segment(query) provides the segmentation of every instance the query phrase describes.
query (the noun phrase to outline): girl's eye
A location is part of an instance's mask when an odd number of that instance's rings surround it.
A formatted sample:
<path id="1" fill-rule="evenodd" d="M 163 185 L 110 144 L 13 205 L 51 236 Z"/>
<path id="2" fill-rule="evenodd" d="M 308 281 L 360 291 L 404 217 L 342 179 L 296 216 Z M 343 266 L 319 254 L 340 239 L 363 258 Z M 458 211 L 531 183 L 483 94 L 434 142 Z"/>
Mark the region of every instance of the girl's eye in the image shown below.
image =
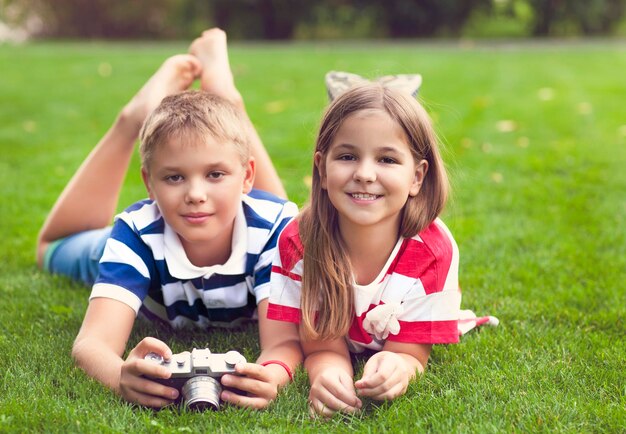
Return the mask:
<path id="1" fill-rule="evenodd" d="M 337 159 L 341 161 L 352 161 L 356 159 L 357 158 L 353 155 L 349 154 L 341 154 L 343 155 L 339 155 Z"/>
<path id="2" fill-rule="evenodd" d="M 180 175 L 169 175 L 165 177 L 166 182 L 175 183 L 177 183 L 183 180 L 183 177 Z"/>
<path id="3" fill-rule="evenodd" d="M 380 159 L 381 162 L 385 164 L 396 164 L 397 162 L 394 158 L 388 157 L 384 157 Z"/>

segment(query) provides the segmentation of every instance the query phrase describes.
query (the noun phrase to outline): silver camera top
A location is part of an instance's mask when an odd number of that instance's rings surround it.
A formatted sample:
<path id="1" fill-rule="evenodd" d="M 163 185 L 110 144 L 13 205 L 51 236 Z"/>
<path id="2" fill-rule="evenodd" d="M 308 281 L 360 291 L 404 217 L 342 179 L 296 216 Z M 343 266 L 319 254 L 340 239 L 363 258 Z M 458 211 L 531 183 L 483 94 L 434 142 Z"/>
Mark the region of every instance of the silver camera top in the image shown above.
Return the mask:
<path id="1" fill-rule="evenodd" d="M 196 376 L 203 376 L 220 377 L 224 374 L 229 373 L 234 373 L 236 363 L 246 363 L 245 357 L 237 351 L 229 351 L 223 354 L 213 353 L 207 348 L 203 349 L 194 349 L 191 352 L 187 351 L 172 355 L 171 359 L 166 360 L 158 354 L 154 353 L 149 353 L 144 358 L 159 364 L 169 369 L 172 374 L 170 378 L 184 378 Z"/>

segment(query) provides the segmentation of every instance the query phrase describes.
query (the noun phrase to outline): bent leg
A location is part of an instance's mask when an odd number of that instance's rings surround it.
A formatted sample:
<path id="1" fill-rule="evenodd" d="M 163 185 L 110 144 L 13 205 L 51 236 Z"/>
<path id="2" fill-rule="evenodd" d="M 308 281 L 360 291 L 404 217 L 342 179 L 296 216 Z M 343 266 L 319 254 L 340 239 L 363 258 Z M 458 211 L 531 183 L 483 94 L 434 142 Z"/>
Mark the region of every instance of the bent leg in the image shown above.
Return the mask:
<path id="1" fill-rule="evenodd" d="M 269 155 L 264 146 L 246 111 L 243 99 L 235 85 L 233 75 L 229 64 L 226 33 L 220 29 L 214 28 L 206 31 L 190 45 L 189 52 L 198 58 L 202 65 L 201 88 L 206 91 L 222 97 L 230 101 L 240 108 L 248 126 L 248 131 L 251 153 L 256 163 L 256 176 L 253 187 L 270 192 L 280 197 L 287 198 L 286 193 Z"/>
<path id="2" fill-rule="evenodd" d="M 98 274 L 98 265 L 103 253 L 106 242 L 109 237 L 112 228 L 110 226 L 102 229 L 97 229 L 81 232 L 53 242 L 48 246 L 43 259 L 43 269 L 48 272 L 55 274 L 60 274 L 69 277 L 77 282 L 81 282 L 90 287 L 94 284 Z"/>
<path id="3" fill-rule="evenodd" d="M 193 56 L 185 54 L 168 58 L 157 71 L 123 109 L 109 130 L 84 161 L 62 192 L 47 217 L 39 233 L 37 245 L 37 263 L 41 268 L 46 251 L 52 242 L 84 231 L 103 228 L 110 224 L 115 213 L 119 196 L 140 129 L 146 117 L 160 102 L 166 96 L 187 89 L 199 75 L 201 71 L 201 63 Z"/>

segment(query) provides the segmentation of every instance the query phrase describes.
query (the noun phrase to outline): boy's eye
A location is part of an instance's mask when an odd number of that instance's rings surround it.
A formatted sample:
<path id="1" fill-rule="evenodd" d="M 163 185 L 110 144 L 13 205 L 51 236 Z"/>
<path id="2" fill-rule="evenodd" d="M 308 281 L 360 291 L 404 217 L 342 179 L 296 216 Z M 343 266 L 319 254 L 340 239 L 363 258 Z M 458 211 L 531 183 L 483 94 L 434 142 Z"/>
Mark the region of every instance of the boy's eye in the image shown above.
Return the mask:
<path id="1" fill-rule="evenodd" d="M 208 178 L 213 179 L 219 179 L 225 175 L 223 172 L 219 172 L 215 171 L 213 172 L 209 172 L 207 175 Z"/>

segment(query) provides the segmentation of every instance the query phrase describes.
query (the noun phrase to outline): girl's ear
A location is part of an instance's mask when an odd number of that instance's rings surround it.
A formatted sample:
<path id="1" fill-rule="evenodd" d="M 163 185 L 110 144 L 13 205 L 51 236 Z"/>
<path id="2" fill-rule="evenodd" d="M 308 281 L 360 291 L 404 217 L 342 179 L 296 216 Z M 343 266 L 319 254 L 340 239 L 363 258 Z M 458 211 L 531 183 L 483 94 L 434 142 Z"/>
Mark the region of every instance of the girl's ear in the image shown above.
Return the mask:
<path id="1" fill-rule="evenodd" d="M 245 194 L 249 193 L 252 189 L 254 184 L 256 167 L 255 166 L 255 160 L 251 155 L 248 162 L 244 164 L 244 171 L 243 188 L 242 192 Z"/>
<path id="2" fill-rule="evenodd" d="M 314 155 L 314 163 L 319 175 L 321 183 L 321 188 L 326 189 L 327 187 L 325 167 L 325 160 L 323 154 L 318 151 Z"/>
<path id="3" fill-rule="evenodd" d="M 149 173 L 147 171 L 143 166 L 141 170 L 142 179 L 146 188 L 147 191 L 150 199 L 154 200 L 155 199 L 151 189 Z"/>
<path id="4" fill-rule="evenodd" d="M 409 196 L 416 197 L 420 190 L 428 170 L 428 160 L 423 159 L 417 163 L 416 166 L 414 179 L 409 192 Z"/>

